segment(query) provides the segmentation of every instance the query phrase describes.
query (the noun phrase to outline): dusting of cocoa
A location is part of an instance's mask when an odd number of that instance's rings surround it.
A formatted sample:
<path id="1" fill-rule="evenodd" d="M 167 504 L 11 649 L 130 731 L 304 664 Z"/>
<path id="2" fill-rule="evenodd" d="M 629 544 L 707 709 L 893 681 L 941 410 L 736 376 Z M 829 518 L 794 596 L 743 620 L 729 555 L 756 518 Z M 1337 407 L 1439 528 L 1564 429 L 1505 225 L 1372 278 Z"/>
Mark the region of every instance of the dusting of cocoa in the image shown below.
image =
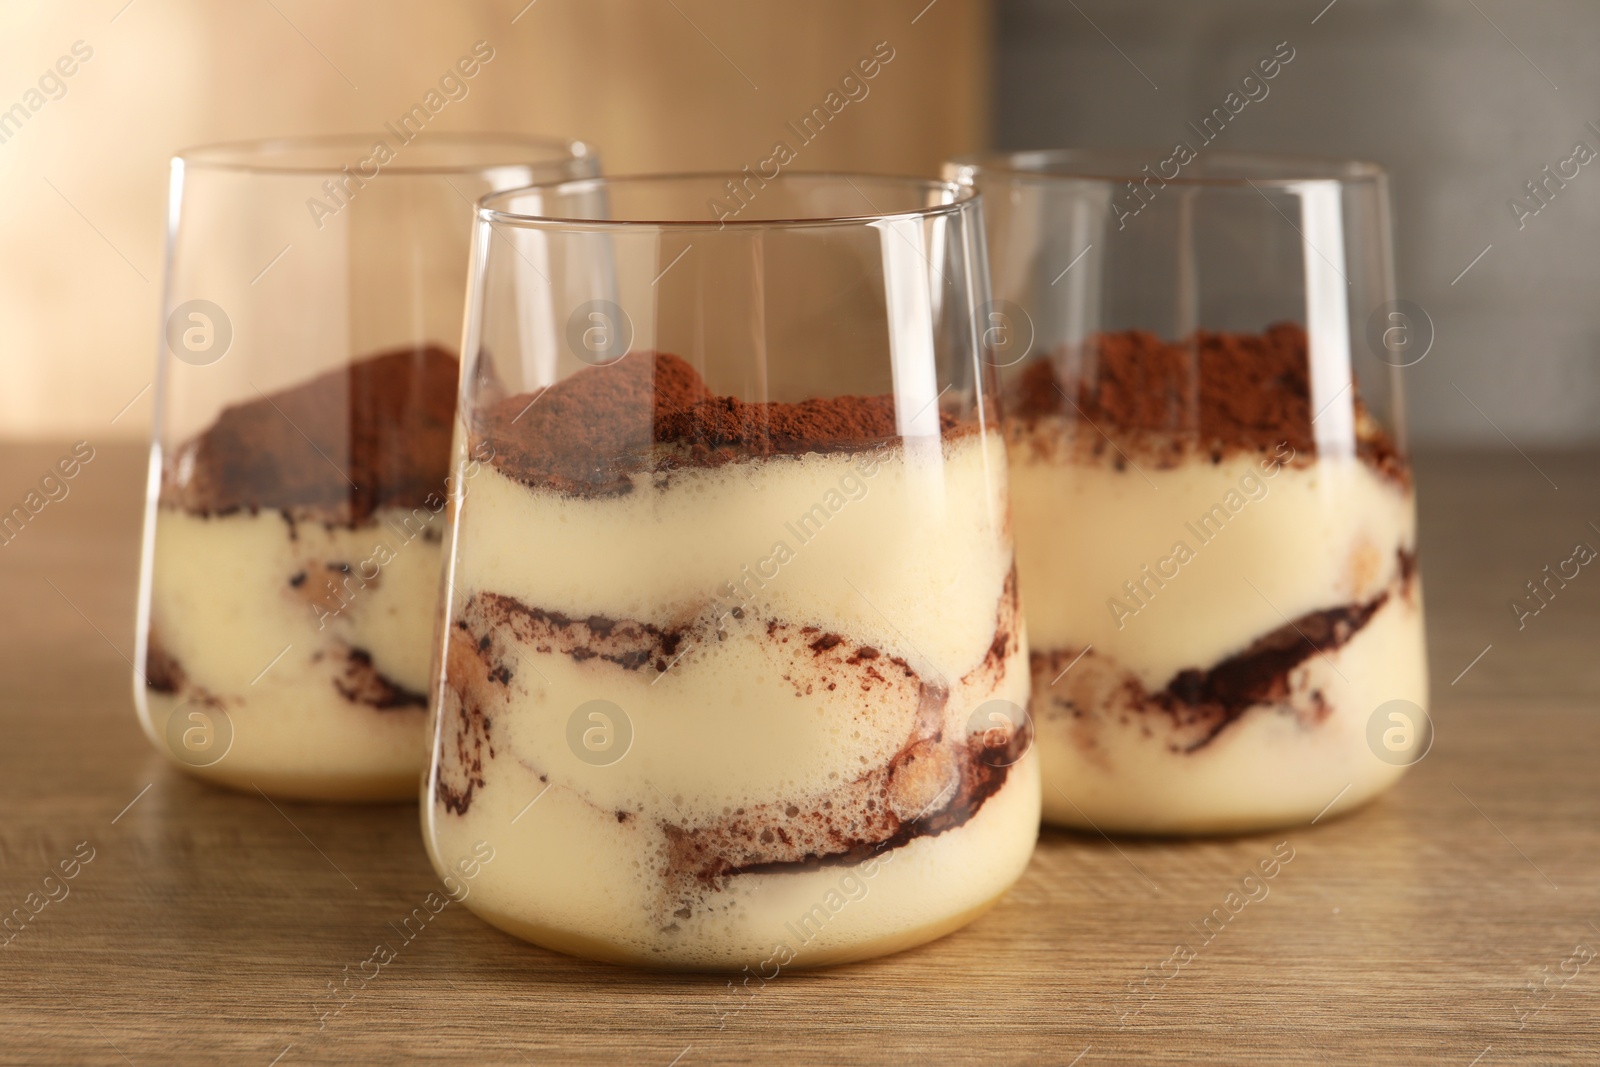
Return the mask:
<path id="1" fill-rule="evenodd" d="M 507 397 L 485 409 L 474 428 L 475 443 L 486 440 L 493 448 L 495 466 L 507 476 L 528 485 L 580 496 L 618 495 L 632 491 L 634 475 L 762 457 L 866 451 L 890 447 L 900 440 L 893 396 L 843 396 L 794 402 L 747 402 L 734 397 L 713 395 L 697 371 L 680 357 L 668 353 L 632 352 L 610 365 L 587 367 L 538 392 Z M 947 437 L 969 428 L 952 414 L 940 415 L 941 436 Z"/>
<path id="2" fill-rule="evenodd" d="M 1096 454 L 1107 453 L 1118 464 L 1126 453 L 1165 468 L 1201 455 L 1216 462 L 1233 453 L 1268 453 L 1287 443 L 1300 464 L 1316 458 L 1308 338 L 1301 325 L 1279 322 L 1260 334 L 1200 330 L 1185 341 L 1168 341 L 1144 330 L 1100 333 L 1085 341 L 1080 360 L 1068 361 L 1063 353 L 1028 364 L 1006 390 L 1007 415 L 1025 428 L 1056 416 L 1088 423 L 1081 440 Z M 1409 485 L 1409 470 L 1394 441 L 1353 391 L 1358 456 L 1387 478 Z"/>
<path id="3" fill-rule="evenodd" d="M 339 525 L 358 525 L 382 507 L 418 507 L 442 493 L 448 469 L 456 399 L 457 361 L 451 353 L 435 346 L 396 349 L 361 359 L 293 387 L 225 408 L 210 428 L 169 454 L 163 475 L 162 503 L 206 516 L 273 508 Z"/>

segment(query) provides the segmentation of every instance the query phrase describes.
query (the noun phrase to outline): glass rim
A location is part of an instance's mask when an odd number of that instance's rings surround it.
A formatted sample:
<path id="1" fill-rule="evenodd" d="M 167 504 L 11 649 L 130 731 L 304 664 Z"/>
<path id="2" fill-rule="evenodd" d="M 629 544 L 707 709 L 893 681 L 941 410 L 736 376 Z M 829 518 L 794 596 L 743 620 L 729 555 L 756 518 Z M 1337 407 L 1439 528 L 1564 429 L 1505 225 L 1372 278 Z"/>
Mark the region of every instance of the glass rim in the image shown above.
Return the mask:
<path id="1" fill-rule="evenodd" d="M 1171 158 L 1174 153 L 1168 149 L 1081 149 L 1062 148 L 962 155 L 949 159 L 947 166 L 961 172 L 963 183 L 970 177 L 986 175 L 1017 182 L 1088 181 L 1108 182 L 1157 180 L 1171 185 L 1219 188 L 1261 186 L 1281 187 L 1313 181 L 1332 181 L 1351 184 L 1381 181 L 1387 176 L 1383 166 L 1361 159 L 1285 153 L 1207 152 L 1202 149 L 1191 163 L 1180 165 L 1178 176 L 1168 177 L 1159 171 L 1148 173 L 1144 169 Z M 1232 168 L 1228 174 L 1205 173 L 1208 167 Z"/>
<path id="2" fill-rule="evenodd" d="M 381 167 L 386 173 L 419 175 L 470 173 L 496 167 L 526 165 L 548 165 L 594 158 L 595 148 L 583 141 L 496 131 L 422 131 L 393 150 L 397 158 Z M 344 167 L 358 162 L 379 143 L 388 143 L 380 132 L 288 136 L 202 144 L 183 148 L 173 155 L 174 164 L 190 167 L 258 174 L 340 174 Z M 404 147 L 412 144 L 480 152 L 479 156 L 458 162 L 408 163 L 403 160 Z M 324 153 L 329 153 L 327 164 L 308 163 L 287 158 L 297 153 Z"/>
<path id="3" fill-rule="evenodd" d="M 946 179 L 916 176 L 839 171 L 793 171 L 770 178 L 757 175 L 760 181 L 770 184 L 810 181 L 831 181 L 883 183 L 940 192 L 948 198 L 944 202 L 900 211 L 870 211 L 858 214 L 822 214 L 781 219 L 653 218 L 598 219 L 536 214 L 505 210 L 501 204 L 539 190 L 562 193 L 609 189 L 624 185 L 661 186 L 675 182 L 724 182 L 750 178 L 741 170 L 604 175 L 540 182 L 513 189 L 497 191 L 479 199 L 476 210 L 479 221 L 524 227 L 603 231 L 652 230 L 703 230 L 856 226 L 894 219 L 929 218 L 957 214 L 978 204 L 982 195 L 972 186 Z"/>

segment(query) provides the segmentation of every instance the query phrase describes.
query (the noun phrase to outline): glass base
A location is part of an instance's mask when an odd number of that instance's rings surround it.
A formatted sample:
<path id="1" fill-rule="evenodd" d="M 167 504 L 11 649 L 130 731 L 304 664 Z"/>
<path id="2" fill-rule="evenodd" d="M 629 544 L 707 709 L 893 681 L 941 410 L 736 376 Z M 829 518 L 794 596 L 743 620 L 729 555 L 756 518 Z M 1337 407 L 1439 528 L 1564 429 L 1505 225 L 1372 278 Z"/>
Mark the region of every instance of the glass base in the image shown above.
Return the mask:
<path id="1" fill-rule="evenodd" d="M 1368 805 L 1389 790 L 1397 779 L 1398 775 L 1383 781 L 1369 784 L 1364 792 L 1353 792 L 1340 797 L 1335 810 L 1325 812 L 1299 806 L 1280 806 L 1248 814 L 1235 812 L 1199 818 L 1176 810 L 1165 816 L 1120 820 L 1114 816 L 1106 816 L 1093 821 L 1073 810 L 1062 811 L 1059 804 L 1043 818 L 1044 825 L 1056 829 L 1093 834 L 1105 833 L 1133 837 L 1223 837 L 1303 827 L 1315 820 L 1322 822 L 1342 817 Z"/>
<path id="2" fill-rule="evenodd" d="M 714 973 L 735 973 L 762 965 L 774 966 L 765 950 L 743 964 L 706 964 L 677 962 L 653 955 L 644 955 L 616 943 L 519 919 L 503 913 L 468 903 L 467 907 L 485 921 L 507 933 L 543 948 L 580 958 L 659 971 Z M 804 953 L 782 967 L 782 971 L 811 969 L 845 964 L 891 955 L 938 939 L 975 921 L 992 908 L 1009 887 L 1008 885 L 984 902 L 942 919 L 886 937 L 814 953 Z"/>

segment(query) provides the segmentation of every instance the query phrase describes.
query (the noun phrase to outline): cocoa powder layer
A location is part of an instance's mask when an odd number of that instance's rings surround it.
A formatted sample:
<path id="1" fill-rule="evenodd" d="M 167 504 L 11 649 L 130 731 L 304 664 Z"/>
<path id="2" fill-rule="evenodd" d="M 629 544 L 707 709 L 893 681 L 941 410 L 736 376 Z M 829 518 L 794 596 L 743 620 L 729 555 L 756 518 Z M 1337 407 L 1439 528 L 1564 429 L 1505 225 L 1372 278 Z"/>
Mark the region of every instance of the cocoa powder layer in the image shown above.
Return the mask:
<path id="1" fill-rule="evenodd" d="M 589 497 L 624 494 L 633 488 L 632 476 L 761 457 L 864 451 L 891 446 L 899 441 L 893 396 L 843 396 L 794 402 L 746 402 L 731 396 L 714 395 L 691 364 L 669 353 L 633 352 L 611 364 L 586 368 L 538 392 L 510 396 L 484 410 L 474 429 L 475 444 L 486 440 L 494 449 L 493 463 L 505 475 L 529 486 Z M 970 428 L 951 415 L 941 414 L 941 437 Z"/>
<path id="2" fill-rule="evenodd" d="M 1007 415 L 1027 429 L 1055 416 L 1089 423 L 1079 440 L 1097 454 L 1105 450 L 1107 437 L 1122 451 L 1166 467 L 1201 454 L 1216 461 L 1238 452 L 1268 452 L 1286 442 L 1303 462 L 1315 458 L 1308 337 L 1301 325 L 1279 322 L 1260 334 L 1197 331 L 1189 341 L 1173 342 L 1141 330 L 1097 334 L 1085 342 L 1080 371 L 1071 372 L 1059 358 L 1036 360 L 1025 368 L 1007 392 Z M 1389 433 L 1372 417 L 1358 395 L 1354 397 L 1358 456 L 1388 478 L 1407 481 L 1407 467 Z"/>
<path id="3" fill-rule="evenodd" d="M 163 474 L 162 502 L 197 514 L 216 515 L 270 508 L 343 526 L 366 522 L 379 507 L 422 507 L 430 495 L 442 494 L 448 469 L 456 396 L 458 363 L 453 355 L 439 347 L 396 349 L 361 359 L 288 389 L 225 408 L 212 426 L 168 455 Z"/>

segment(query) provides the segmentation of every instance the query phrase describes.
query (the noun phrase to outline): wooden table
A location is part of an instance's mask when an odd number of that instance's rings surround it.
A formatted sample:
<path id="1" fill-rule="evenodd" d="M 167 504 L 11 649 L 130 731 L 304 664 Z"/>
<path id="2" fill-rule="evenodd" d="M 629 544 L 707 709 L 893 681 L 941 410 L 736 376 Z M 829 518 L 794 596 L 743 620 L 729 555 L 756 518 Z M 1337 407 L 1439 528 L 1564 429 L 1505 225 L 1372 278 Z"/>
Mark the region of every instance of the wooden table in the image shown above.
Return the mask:
<path id="1" fill-rule="evenodd" d="M 985 919 L 947 939 L 896 957 L 821 973 L 785 973 L 739 1010 L 721 978 L 648 974 L 572 960 L 520 943 L 450 906 L 339 1014 L 319 1025 L 330 987 L 437 885 L 422 850 L 414 806 L 349 807 L 287 804 L 207 788 L 166 766 L 137 730 L 128 692 L 143 457 L 127 447 L 102 446 L 63 500 L 50 504 L 0 555 L 4 607 L 0 652 L 0 911 L 19 906 L 82 841 L 94 856 L 0 953 L 0 1062 L 291 1064 L 382 1061 L 680 1064 L 745 1063 L 1347 1063 L 1501 1064 L 1600 1061 L 1600 941 L 1600 716 L 1600 568 L 1587 568 L 1519 632 L 1509 602 L 1541 569 L 1600 537 L 1600 470 L 1594 455 L 1439 456 L 1421 464 L 1422 544 L 1437 727 L 1436 746 L 1391 795 L 1368 809 L 1285 833 L 1195 842 L 1116 840 L 1047 832 L 1027 876 Z M 1201 946 L 1197 924 L 1283 840 L 1296 857 L 1214 940 Z M 66 447 L 13 445 L 0 450 L 0 503 L 8 508 Z M 1202 947 L 1182 969 L 1163 965 L 1179 942 Z"/>

